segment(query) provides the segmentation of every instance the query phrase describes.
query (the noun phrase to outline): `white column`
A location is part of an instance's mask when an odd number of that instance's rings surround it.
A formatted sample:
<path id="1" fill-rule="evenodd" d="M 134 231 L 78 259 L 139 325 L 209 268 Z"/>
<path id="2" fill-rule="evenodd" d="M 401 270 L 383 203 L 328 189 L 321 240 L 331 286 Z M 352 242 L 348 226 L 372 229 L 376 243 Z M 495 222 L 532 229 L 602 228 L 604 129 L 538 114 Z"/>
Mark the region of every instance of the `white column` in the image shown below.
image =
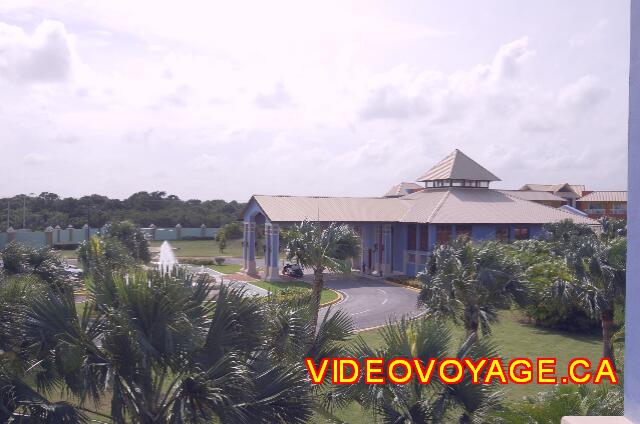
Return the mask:
<path id="1" fill-rule="evenodd" d="M 271 263 L 271 254 L 270 256 L 271 248 L 271 223 L 265 223 L 265 227 L 264 234 L 265 232 L 264 241 L 265 239 L 264 256 L 263 260 L 264 262 L 264 267 L 262 275 L 263 279 L 268 280 L 270 274 L 270 270 L 272 266 Z"/>
<path id="2" fill-rule="evenodd" d="M 254 275 L 256 274 L 255 247 L 255 243 L 256 239 L 255 234 L 255 222 L 249 222 L 248 226 L 247 251 L 247 264 L 246 273 Z"/>
<path id="3" fill-rule="evenodd" d="M 268 248 L 265 254 L 265 263 L 267 260 L 267 256 L 269 259 L 269 268 L 267 273 L 266 271 L 266 281 L 277 281 L 280 279 L 279 270 L 279 224 L 271 224 L 269 233 L 266 239 Z"/>

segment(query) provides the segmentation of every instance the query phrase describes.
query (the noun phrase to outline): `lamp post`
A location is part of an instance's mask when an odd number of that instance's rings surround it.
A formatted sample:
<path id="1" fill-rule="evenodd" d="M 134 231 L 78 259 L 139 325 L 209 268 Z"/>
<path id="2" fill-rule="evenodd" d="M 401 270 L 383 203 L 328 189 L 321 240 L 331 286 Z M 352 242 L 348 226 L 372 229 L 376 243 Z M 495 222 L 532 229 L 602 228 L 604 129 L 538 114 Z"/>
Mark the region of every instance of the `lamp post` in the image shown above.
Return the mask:
<path id="1" fill-rule="evenodd" d="M 31 197 L 35 196 L 35 194 L 30 192 L 28 196 L 26 194 L 23 198 L 23 223 L 22 228 L 25 229 L 26 229 L 26 201 L 27 197 Z"/>

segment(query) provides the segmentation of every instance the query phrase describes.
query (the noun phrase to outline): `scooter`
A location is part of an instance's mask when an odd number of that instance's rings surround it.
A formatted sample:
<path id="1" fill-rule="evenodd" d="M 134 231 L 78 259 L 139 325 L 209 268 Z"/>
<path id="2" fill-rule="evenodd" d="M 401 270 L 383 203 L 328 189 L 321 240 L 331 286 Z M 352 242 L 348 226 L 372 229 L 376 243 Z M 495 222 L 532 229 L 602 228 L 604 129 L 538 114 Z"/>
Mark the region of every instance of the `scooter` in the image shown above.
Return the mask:
<path id="1" fill-rule="evenodd" d="M 302 269 L 299 264 L 286 264 L 283 268 L 282 274 L 293 278 L 302 278 L 304 274 Z"/>

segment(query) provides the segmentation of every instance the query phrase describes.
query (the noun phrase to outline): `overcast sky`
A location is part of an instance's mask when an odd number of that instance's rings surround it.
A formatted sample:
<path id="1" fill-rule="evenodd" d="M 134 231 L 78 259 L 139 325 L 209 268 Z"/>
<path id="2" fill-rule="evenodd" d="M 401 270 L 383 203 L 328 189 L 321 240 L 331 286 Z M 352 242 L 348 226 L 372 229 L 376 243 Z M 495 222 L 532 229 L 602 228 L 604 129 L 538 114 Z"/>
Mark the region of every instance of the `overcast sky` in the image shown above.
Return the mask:
<path id="1" fill-rule="evenodd" d="M 593 189 L 626 189 L 626 140 L 629 38 L 628 1 L 510 1 L 320 1 L 316 2 L 238 1 L 220 3 L 179 1 L 38 2 L 3 0 L 0 6 L 0 196 L 46 191 L 75 196 L 96 193 L 122 198 L 140 190 L 163 190 L 184 198 L 246 200 L 253 194 L 377 196 L 399 181 L 413 181 L 454 148 L 460 149 L 503 179 L 496 187 L 516 188 L 525 183 L 582 183 Z"/>

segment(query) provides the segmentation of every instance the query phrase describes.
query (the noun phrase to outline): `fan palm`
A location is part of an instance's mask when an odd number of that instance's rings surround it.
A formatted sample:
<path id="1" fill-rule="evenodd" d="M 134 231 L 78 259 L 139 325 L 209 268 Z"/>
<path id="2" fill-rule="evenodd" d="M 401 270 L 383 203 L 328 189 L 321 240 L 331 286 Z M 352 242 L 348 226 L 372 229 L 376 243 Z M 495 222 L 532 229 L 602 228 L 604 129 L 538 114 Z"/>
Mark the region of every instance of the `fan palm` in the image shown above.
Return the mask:
<path id="1" fill-rule="evenodd" d="M 264 338 L 265 322 L 264 303 L 244 295 L 241 290 L 221 288 L 214 300 L 212 283 L 204 276 L 197 278 L 179 271 L 172 275 L 163 275 L 157 272 L 132 273 L 125 277 L 115 275 L 88 283 L 90 299 L 81 315 L 77 314 L 72 294 L 47 289 L 29 299 L 28 307 L 21 310 L 16 318 L 20 325 L 12 331 L 14 340 L 20 340 L 18 353 L 32 370 L 37 393 L 46 393 L 61 388 L 78 399 L 77 410 L 88 410 L 108 392 L 111 396 L 109 419 L 116 423 L 163 423 L 208 422 L 215 419 L 230 423 L 259 422 L 304 422 L 312 415 L 313 399 L 301 361 L 282 362 L 267 354 L 269 350 Z"/>
<path id="2" fill-rule="evenodd" d="M 488 413 L 498 406 L 501 394 L 493 385 L 472 384 L 469 373 L 465 373 L 463 380 L 456 385 L 445 385 L 435 378 L 428 384 L 421 384 L 416 378 L 403 385 L 389 384 L 375 385 L 365 384 L 362 379 L 354 385 L 342 386 L 329 393 L 326 397 L 326 407 L 331 408 L 340 408 L 354 400 L 380 417 L 384 423 L 393 423 L 416 424 L 442 422 L 458 422 L 462 423 L 483 422 Z M 498 353 L 489 341 L 467 338 L 458 349 L 454 348 L 454 339 L 449 328 L 441 322 L 425 318 L 413 321 L 404 320 L 388 324 L 380 330 L 383 341 L 382 348 L 372 348 L 362 339 L 357 339 L 351 356 L 363 362 L 365 358 L 417 358 L 426 363 L 433 358 L 439 359 L 455 357 L 459 359 L 467 358 L 496 357 Z"/>
<path id="3" fill-rule="evenodd" d="M 595 238 L 586 239 L 576 250 L 567 255 L 567 260 L 575 274 L 572 281 L 558 281 L 552 287 L 550 296 L 568 301 L 576 301 L 589 314 L 600 319 L 602 327 L 603 357 L 609 358 L 615 368 L 615 355 L 612 342 L 614 330 L 614 312 L 616 303 L 623 303 L 626 283 L 626 238 L 618 237 L 610 240 L 606 238 L 601 239 Z"/>
<path id="4" fill-rule="evenodd" d="M 505 410 L 495 414 L 496 416 L 490 422 L 497 424 L 554 424 L 560 422 L 564 416 L 619 416 L 624 414 L 623 404 L 624 400 L 622 385 L 607 385 L 603 384 L 598 386 L 592 385 L 580 385 L 556 386 L 553 390 L 541 393 L 537 396 L 528 398 L 524 401 L 510 406 Z"/>
<path id="5" fill-rule="evenodd" d="M 490 333 L 490 325 L 497 320 L 497 311 L 502 308 L 507 308 L 514 302 L 524 305 L 527 300 L 527 286 L 523 281 L 519 267 L 504 251 L 498 243 L 488 242 L 475 245 L 465 237 L 461 237 L 451 244 L 438 246 L 431 257 L 426 272 L 419 274 L 419 278 L 423 284 L 418 300 L 420 304 L 426 307 L 429 314 L 437 318 L 444 317 L 463 323 L 468 335 L 477 335 L 479 328 L 485 333 Z"/>
<path id="6" fill-rule="evenodd" d="M 320 297 L 325 284 L 323 275 L 324 271 L 347 273 L 351 270 L 350 265 L 347 259 L 356 255 L 359 242 L 357 234 L 346 224 L 339 225 L 335 223 L 324 226 L 318 223 L 308 221 L 304 221 L 294 226 L 289 232 L 285 249 L 289 260 L 295 260 L 304 268 L 311 268 L 314 273 L 314 280 L 311 295 L 311 303 L 314 308 L 311 318 L 312 328 L 316 328 L 320 306 Z"/>

